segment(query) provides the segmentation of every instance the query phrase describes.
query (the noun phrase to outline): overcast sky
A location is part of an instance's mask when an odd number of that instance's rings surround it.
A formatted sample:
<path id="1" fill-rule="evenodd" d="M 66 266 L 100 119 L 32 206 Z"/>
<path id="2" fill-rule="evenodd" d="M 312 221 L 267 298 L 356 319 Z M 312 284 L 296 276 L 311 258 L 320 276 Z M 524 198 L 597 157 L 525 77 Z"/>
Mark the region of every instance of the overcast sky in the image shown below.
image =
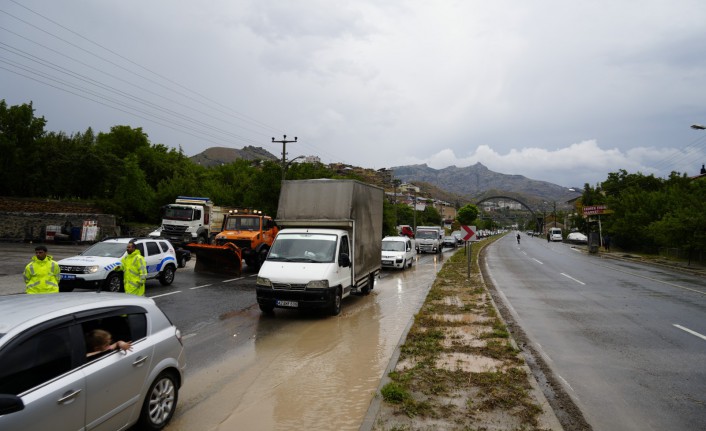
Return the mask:
<path id="1" fill-rule="evenodd" d="M 262 147 L 279 157 L 283 146 L 270 140 L 298 137 L 298 142 L 287 144 L 288 159 L 301 155 L 317 155 L 324 163 L 341 162 L 373 169 L 423 163 L 437 169 L 482 163 L 491 170 L 569 186 L 594 185 L 620 169 L 665 177 L 673 170 L 695 176 L 706 161 L 706 130 L 692 130 L 689 125 L 706 122 L 706 3 L 702 0 L 543 1 L 253 0 L 84 0 L 3 0 L 0 4 L 0 97 L 12 106 L 33 101 L 36 116 L 45 116 L 48 131 L 83 132 L 89 127 L 106 133 L 115 124 L 143 128 L 151 142 L 182 149 L 188 157 L 214 146 L 240 148 L 250 145 Z"/>

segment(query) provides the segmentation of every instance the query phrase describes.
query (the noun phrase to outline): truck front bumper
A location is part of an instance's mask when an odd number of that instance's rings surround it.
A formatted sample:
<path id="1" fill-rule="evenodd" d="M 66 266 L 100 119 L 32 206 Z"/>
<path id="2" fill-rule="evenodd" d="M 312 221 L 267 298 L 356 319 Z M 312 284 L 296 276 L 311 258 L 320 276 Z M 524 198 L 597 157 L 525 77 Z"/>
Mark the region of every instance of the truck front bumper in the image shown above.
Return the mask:
<path id="1" fill-rule="evenodd" d="M 329 306 L 332 302 L 336 291 L 336 287 L 331 287 L 326 289 L 308 290 L 275 289 L 267 287 L 262 287 L 258 286 L 256 289 L 257 303 L 269 307 L 300 309 L 306 310 L 323 308 Z"/>

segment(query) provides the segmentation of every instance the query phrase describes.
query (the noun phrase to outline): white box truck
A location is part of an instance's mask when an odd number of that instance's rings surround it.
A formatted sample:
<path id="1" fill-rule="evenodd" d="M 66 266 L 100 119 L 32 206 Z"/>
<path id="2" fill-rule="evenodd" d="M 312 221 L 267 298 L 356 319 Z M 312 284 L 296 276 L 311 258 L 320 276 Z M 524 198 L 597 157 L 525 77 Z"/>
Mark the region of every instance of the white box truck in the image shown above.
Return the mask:
<path id="1" fill-rule="evenodd" d="M 415 237 L 415 246 L 417 253 L 441 253 L 442 250 L 441 243 L 444 231 L 440 226 L 417 226 Z"/>
<path id="2" fill-rule="evenodd" d="M 212 243 L 216 235 L 221 231 L 224 217 L 232 208 L 216 206 L 208 197 L 197 197 L 179 196 L 173 204 L 169 204 L 162 207 L 162 224 L 158 229 L 149 234 L 152 237 L 161 237 L 167 239 L 175 245 L 179 246 L 191 243 Z"/>
<path id="3" fill-rule="evenodd" d="M 381 188 L 353 180 L 316 179 L 284 181 L 280 195 L 276 222 L 281 229 L 277 235 L 268 255 L 258 273 L 256 291 L 258 305 L 263 312 L 270 313 L 276 308 L 310 309 L 325 308 L 334 316 L 340 313 L 342 299 L 352 294 L 367 294 L 374 288 L 374 281 L 381 268 L 382 215 L 384 192 Z"/>

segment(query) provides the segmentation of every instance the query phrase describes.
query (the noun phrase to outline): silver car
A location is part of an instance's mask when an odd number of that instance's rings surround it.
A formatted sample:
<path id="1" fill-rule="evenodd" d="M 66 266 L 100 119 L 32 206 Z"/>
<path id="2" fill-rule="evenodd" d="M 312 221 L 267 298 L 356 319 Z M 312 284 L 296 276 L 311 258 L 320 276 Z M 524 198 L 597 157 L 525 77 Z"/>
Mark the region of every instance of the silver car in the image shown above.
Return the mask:
<path id="1" fill-rule="evenodd" d="M 0 296 L 0 429 L 4 431 L 20 430 L 123 430 L 137 423 L 140 429 L 162 429 L 173 416 L 178 400 L 178 391 L 182 383 L 185 363 L 181 334 L 152 299 L 117 293 L 68 293 Z M 93 356 L 89 355 L 84 336 L 96 328 L 108 331 L 113 342 L 124 341 L 132 343 L 132 350 L 108 350 Z"/>

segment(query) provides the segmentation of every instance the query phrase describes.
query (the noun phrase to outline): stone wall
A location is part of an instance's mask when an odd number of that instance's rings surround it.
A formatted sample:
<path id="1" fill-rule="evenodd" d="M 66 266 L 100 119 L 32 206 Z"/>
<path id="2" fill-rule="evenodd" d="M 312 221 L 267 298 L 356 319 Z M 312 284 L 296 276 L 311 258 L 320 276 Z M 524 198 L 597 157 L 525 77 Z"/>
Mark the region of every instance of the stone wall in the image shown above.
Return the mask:
<path id="1" fill-rule="evenodd" d="M 47 226 L 73 227 L 82 228 L 84 220 L 95 220 L 99 229 L 97 240 L 107 236 L 120 236 L 120 229 L 116 222 L 115 215 L 84 213 L 61 213 L 39 212 L 14 212 L 0 211 L 0 240 L 5 241 L 45 242 Z"/>

